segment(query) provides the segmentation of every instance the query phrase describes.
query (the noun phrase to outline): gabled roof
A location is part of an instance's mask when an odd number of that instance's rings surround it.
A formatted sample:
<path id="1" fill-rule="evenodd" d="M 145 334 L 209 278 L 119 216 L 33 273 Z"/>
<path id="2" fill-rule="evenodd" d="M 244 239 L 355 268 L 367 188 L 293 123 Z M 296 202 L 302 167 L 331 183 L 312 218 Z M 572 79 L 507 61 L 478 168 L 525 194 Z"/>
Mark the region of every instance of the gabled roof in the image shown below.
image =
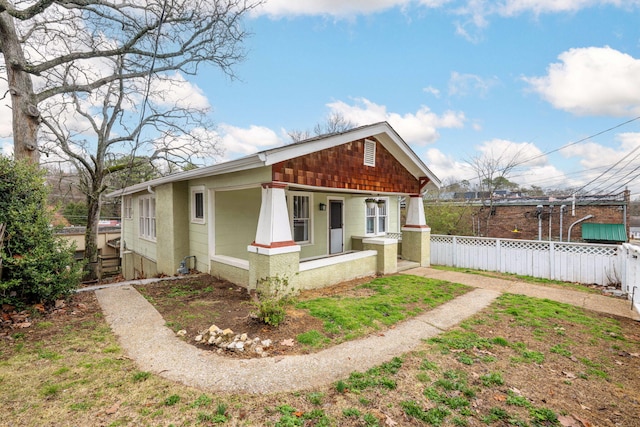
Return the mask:
<path id="1" fill-rule="evenodd" d="M 380 122 L 374 124 L 362 126 L 342 132 L 320 136 L 280 147 L 265 150 L 238 159 L 165 176 L 131 186 L 109 193 L 105 197 L 118 197 L 146 190 L 147 188 L 168 183 L 183 181 L 241 171 L 272 165 L 276 163 L 344 144 L 355 140 L 374 137 L 416 178 L 427 177 L 430 181 L 428 185 L 439 188 L 440 181 L 387 122 Z"/>

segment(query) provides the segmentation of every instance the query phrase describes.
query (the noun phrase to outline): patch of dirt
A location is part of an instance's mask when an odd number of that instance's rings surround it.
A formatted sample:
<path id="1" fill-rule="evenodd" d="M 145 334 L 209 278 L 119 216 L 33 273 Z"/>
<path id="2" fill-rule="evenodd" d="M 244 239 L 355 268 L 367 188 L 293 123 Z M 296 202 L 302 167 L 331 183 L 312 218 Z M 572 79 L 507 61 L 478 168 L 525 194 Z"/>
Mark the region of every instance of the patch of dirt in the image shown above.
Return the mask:
<path id="1" fill-rule="evenodd" d="M 14 307 L 6 304 L 2 305 L 0 312 L 0 342 L 13 342 L 17 336 L 24 340 L 37 341 L 46 341 L 50 334 L 71 327 L 85 328 L 84 324 L 88 321 L 87 328 L 94 326 L 90 321 L 102 316 L 102 311 L 93 292 L 83 292 L 74 295 L 66 300 L 58 300 L 55 305 L 47 306 L 37 304 L 25 310 L 18 310 Z M 45 328 L 38 327 L 38 322 L 45 322 L 52 325 Z"/>
<path id="2" fill-rule="evenodd" d="M 236 334 L 247 334 L 250 339 L 271 340 L 273 345 L 267 351 L 270 356 L 306 354 L 316 350 L 295 343 L 297 336 L 308 331 L 323 329 L 323 321 L 291 306 L 287 308 L 286 320 L 276 328 L 261 322 L 252 315 L 255 310 L 252 297 L 246 289 L 205 274 L 176 281 L 163 281 L 148 285 L 136 287 L 157 309 L 173 331 L 186 330 L 185 341 L 200 348 L 210 351 L 217 351 L 215 346 L 196 343 L 194 338 L 214 325 L 222 329 L 230 329 Z M 371 281 L 373 277 L 367 277 L 350 281 L 326 288 L 304 291 L 295 297 L 297 301 L 338 295 L 347 296 L 366 296 L 372 292 L 366 289 L 355 289 L 358 285 Z M 228 357 L 245 358 L 260 357 L 256 353 L 225 351 L 220 354 Z M 291 345 L 291 339 L 295 344 Z"/>

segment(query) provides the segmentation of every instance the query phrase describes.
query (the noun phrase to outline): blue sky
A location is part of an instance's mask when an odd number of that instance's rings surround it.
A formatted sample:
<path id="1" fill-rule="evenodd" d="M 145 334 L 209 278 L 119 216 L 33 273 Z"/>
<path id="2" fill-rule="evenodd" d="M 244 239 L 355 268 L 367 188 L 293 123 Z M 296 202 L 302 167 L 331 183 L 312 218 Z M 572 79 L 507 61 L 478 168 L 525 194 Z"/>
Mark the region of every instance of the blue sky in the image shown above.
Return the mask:
<path id="1" fill-rule="evenodd" d="M 247 60 L 236 69 L 238 80 L 230 81 L 212 69 L 193 80 L 208 97 L 229 158 L 287 142 L 286 130 L 310 130 L 334 111 L 359 125 L 386 119 L 443 181 L 473 177 L 465 161 L 484 154 L 537 158 L 512 173 L 512 179 L 520 184 L 546 187 L 583 186 L 640 145 L 640 120 L 551 154 L 544 154 L 640 116 L 640 1 L 533 0 L 524 1 L 317 1 L 293 2 L 272 0 L 245 24 L 252 33 Z M 615 168 L 584 190 L 604 193 L 617 190 L 636 175 L 628 173 L 640 164 L 635 152 L 625 159 L 632 161 L 623 172 Z M 633 187 L 633 193 L 639 197 L 640 187 Z"/>
<path id="2" fill-rule="evenodd" d="M 253 35 L 247 42 L 247 59 L 234 69 L 238 78 L 232 81 L 214 68 L 201 68 L 198 76 L 187 76 L 179 96 L 211 108 L 210 118 L 216 123 L 215 133 L 226 152 L 219 162 L 290 142 L 287 130 L 311 130 L 334 112 L 359 125 L 387 120 L 442 181 L 472 180 L 474 176 L 466 161 L 481 156 L 528 159 L 508 177 L 519 184 L 555 188 L 574 187 L 590 193 L 615 193 L 629 185 L 634 198 L 640 198 L 640 118 L 640 80 L 640 0 L 269 0 L 244 22 Z M 0 104 L 0 143 L 5 154 L 10 151 L 10 111 Z"/>

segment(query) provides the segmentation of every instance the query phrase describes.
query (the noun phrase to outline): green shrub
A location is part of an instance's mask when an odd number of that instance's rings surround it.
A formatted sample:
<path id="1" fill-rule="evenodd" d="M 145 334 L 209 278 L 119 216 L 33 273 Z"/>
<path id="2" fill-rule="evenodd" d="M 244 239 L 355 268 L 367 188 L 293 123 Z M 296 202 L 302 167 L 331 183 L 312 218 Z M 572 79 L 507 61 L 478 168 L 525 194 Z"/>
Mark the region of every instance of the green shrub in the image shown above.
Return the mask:
<path id="1" fill-rule="evenodd" d="M 19 306 L 39 302 L 51 302 L 69 295 L 78 286 L 82 272 L 82 266 L 73 260 L 74 247 L 55 234 L 55 230 L 51 225 L 53 217 L 46 204 L 47 192 L 42 171 L 25 162 L 14 161 L 0 156 L 0 221 L 6 228 L 0 247 L 0 302 Z"/>
<path id="2" fill-rule="evenodd" d="M 286 317 L 286 308 L 291 302 L 291 296 L 294 289 L 289 287 L 288 279 L 282 277 L 276 276 L 267 278 L 260 280 L 257 284 L 257 301 L 253 303 L 256 309 L 255 314 L 259 320 L 266 324 L 276 327 L 283 323 Z"/>

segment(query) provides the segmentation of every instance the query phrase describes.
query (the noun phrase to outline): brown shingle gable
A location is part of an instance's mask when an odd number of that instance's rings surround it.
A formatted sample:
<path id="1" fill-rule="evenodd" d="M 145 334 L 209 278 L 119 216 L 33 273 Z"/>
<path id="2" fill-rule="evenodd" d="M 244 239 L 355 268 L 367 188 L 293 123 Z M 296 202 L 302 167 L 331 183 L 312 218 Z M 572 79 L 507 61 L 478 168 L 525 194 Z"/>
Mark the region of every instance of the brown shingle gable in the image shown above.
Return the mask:
<path id="1" fill-rule="evenodd" d="M 364 138 L 319 151 L 277 163 L 272 166 L 272 176 L 274 181 L 311 186 L 378 192 L 419 193 L 419 181 L 410 173 L 377 141 L 376 146 L 376 158 L 375 167 L 364 166 Z"/>

